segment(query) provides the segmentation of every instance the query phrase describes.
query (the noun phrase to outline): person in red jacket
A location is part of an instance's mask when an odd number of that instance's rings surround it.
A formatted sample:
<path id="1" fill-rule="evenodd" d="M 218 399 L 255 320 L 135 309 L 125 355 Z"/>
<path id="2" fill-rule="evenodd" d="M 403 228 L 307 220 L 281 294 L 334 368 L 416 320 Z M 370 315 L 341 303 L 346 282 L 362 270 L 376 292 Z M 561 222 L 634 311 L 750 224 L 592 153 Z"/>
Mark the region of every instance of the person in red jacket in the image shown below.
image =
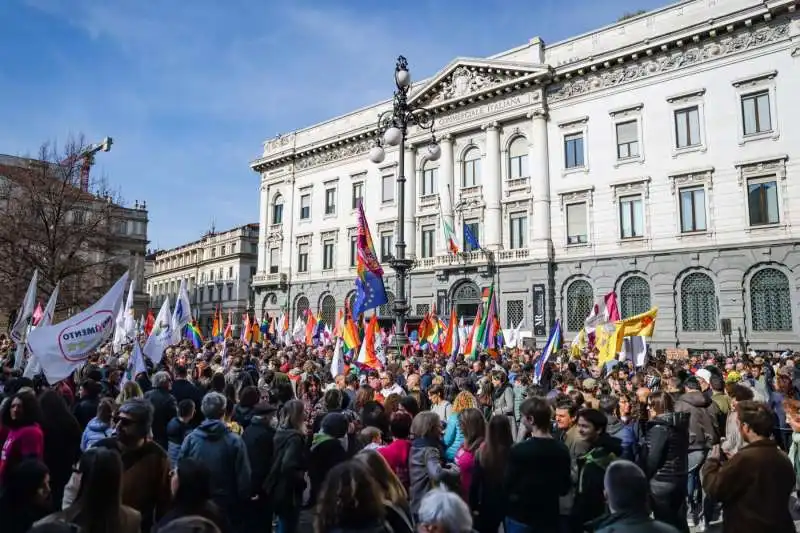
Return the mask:
<path id="1" fill-rule="evenodd" d="M 32 390 L 23 390 L 14 395 L 10 400 L 4 403 L 0 412 L 0 423 L 6 436 L 0 455 L 0 485 L 2 485 L 5 472 L 25 459 L 32 458 L 43 460 L 44 436 L 39 424 L 41 417 L 41 411 L 37 400 Z"/>
<path id="2" fill-rule="evenodd" d="M 410 415 L 404 412 L 398 412 L 393 414 L 390 420 L 390 430 L 393 440 L 389 445 L 382 447 L 377 450 L 384 458 L 394 473 L 400 480 L 404 487 L 408 490 L 410 485 L 409 472 L 409 457 L 411 446 L 411 440 L 409 440 L 412 419 Z"/>

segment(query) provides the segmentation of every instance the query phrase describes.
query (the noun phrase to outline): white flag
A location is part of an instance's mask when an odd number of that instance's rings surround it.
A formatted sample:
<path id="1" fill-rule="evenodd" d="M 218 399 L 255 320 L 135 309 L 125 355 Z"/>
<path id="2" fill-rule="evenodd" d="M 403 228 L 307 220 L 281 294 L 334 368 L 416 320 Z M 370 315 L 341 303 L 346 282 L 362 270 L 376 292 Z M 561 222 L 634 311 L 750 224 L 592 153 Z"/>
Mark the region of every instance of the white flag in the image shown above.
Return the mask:
<path id="1" fill-rule="evenodd" d="M 304 319 L 297 317 L 294 328 L 292 332 L 292 336 L 294 341 L 301 342 L 305 342 L 305 335 L 306 325 Z"/>
<path id="2" fill-rule="evenodd" d="M 28 335 L 27 346 L 32 355 L 37 358 L 46 376 L 48 383 L 53 384 L 66 378 L 76 369 L 84 364 L 90 355 L 102 345 L 113 333 L 114 319 L 120 308 L 129 275 L 127 271 L 100 300 L 85 310 L 58 324 L 44 327 L 38 327 Z"/>
<path id="3" fill-rule="evenodd" d="M 121 307 L 115 321 L 115 331 L 112 346 L 115 353 L 119 353 L 123 344 L 130 342 L 135 337 L 135 323 L 133 319 L 133 297 L 135 282 L 136 281 L 132 280 L 129 288 L 126 302 L 124 307 Z"/>
<path id="4" fill-rule="evenodd" d="M 172 338 L 172 344 L 176 344 L 180 342 L 182 329 L 191 321 L 191 306 L 186 287 L 186 281 L 182 279 L 171 322 Z"/>
<path id="5" fill-rule="evenodd" d="M 26 336 L 29 330 L 30 323 L 36 304 L 36 300 L 38 280 L 38 270 L 34 270 L 32 277 L 27 290 L 22 304 L 18 311 L 16 319 L 10 331 L 10 335 L 17 345 L 16 349 L 14 369 L 21 368 L 24 356 L 25 342 Z"/>
<path id="6" fill-rule="evenodd" d="M 344 375 L 345 366 L 341 350 L 342 340 L 341 338 L 337 337 L 335 348 L 331 365 L 331 374 L 334 379 L 339 375 Z"/>
<path id="7" fill-rule="evenodd" d="M 146 372 L 147 370 L 141 347 L 138 341 L 134 341 L 134 346 L 127 365 L 126 370 L 122 377 L 120 384 L 121 388 L 129 381 L 133 381 L 138 374 Z"/>
<path id="8" fill-rule="evenodd" d="M 144 346 L 143 351 L 144 355 L 156 365 L 160 363 L 164 352 L 172 343 L 172 333 L 170 311 L 169 297 L 166 297 L 162 305 L 154 322 L 152 330 Z"/>
<path id="9" fill-rule="evenodd" d="M 51 326 L 60 289 L 60 282 L 58 282 L 51 295 L 46 306 L 41 319 L 37 327 L 42 327 Z M 33 379 L 41 370 L 41 366 L 38 361 L 37 357 L 32 355 L 28 360 L 22 377 Z"/>
<path id="10" fill-rule="evenodd" d="M 623 345 L 620 360 L 625 360 L 627 359 L 633 361 L 636 367 L 639 368 L 646 366 L 647 358 L 647 345 L 645 337 L 639 336 L 632 336 L 623 338 Z"/>

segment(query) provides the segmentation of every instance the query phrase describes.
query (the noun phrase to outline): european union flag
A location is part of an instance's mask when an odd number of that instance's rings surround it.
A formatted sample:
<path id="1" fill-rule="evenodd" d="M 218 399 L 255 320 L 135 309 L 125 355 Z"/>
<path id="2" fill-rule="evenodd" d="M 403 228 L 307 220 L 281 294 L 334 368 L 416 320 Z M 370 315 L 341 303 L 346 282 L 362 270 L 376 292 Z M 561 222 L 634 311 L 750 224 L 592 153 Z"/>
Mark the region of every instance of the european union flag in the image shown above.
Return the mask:
<path id="1" fill-rule="evenodd" d="M 365 271 L 363 280 L 359 277 L 356 278 L 356 296 L 352 311 L 353 316 L 357 317 L 366 310 L 373 309 L 385 304 L 388 302 L 383 279 L 382 277 L 369 271 Z"/>
<path id="2" fill-rule="evenodd" d="M 472 250 L 480 250 L 481 248 L 477 238 L 473 233 L 470 228 L 469 224 L 464 224 L 463 229 L 464 234 L 464 238 L 466 242 Z"/>

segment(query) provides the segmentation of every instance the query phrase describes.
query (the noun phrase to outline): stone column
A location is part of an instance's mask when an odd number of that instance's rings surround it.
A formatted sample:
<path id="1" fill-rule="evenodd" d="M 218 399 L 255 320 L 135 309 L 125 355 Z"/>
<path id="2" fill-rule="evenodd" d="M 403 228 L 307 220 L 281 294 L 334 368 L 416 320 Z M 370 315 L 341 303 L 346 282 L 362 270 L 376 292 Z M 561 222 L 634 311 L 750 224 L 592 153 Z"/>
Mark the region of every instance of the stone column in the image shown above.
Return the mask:
<path id="1" fill-rule="evenodd" d="M 405 185 L 404 226 L 405 230 L 406 258 L 415 259 L 417 251 L 416 244 L 416 214 L 417 206 L 416 177 L 416 150 L 412 147 L 407 147 L 404 153 L 404 174 L 406 178 Z"/>
<path id="2" fill-rule="evenodd" d="M 270 210 L 269 187 L 263 182 L 260 187 L 260 205 L 259 228 L 259 238 L 257 268 L 257 273 L 264 273 L 267 269 L 267 261 L 268 255 L 267 244 L 268 226 L 271 220 L 269 220 Z"/>
<path id="3" fill-rule="evenodd" d="M 484 222 L 484 232 L 482 246 L 489 250 L 495 251 L 502 248 L 502 218 L 501 203 L 502 185 L 500 137 L 499 126 L 496 122 L 485 126 L 486 136 L 486 148 L 485 167 L 481 175 L 482 193 L 486 204 Z"/>
<path id="4" fill-rule="evenodd" d="M 458 235 L 455 229 L 453 207 L 455 190 L 454 185 L 454 166 L 453 139 L 451 135 L 446 135 L 438 142 L 441 150 L 440 163 L 438 171 L 438 190 L 440 201 L 440 207 L 442 211 L 442 218 L 450 225 L 459 241 L 461 240 Z M 441 228 L 440 235 L 437 239 L 437 255 L 445 255 L 449 252 L 444 237 L 444 229 Z"/>
<path id="5" fill-rule="evenodd" d="M 531 187 L 533 200 L 532 245 L 535 256 L 544 259 L 551 257 L 552 251 L 550 212 L 550 190 L 547 116 L 544 111 L 540 110 L 531 113 L 532 123 L 532 141 L 529 156 L 530 163 Z"/>
<path id="6" fill-rule="evenodd" d="M 283 240 L 282 240 L 279 260 L 280 266 L 279 271 L 285 273 L 293 272 L 297 268 L 295 255 L 297 255 L 294 231 L 296 227 L 295 214 L 295 203 L 296 203 L 294 171 L 292 169 L 292 175 L 285 178 L 282 193 L 284 201 L 283 214 Z"/>

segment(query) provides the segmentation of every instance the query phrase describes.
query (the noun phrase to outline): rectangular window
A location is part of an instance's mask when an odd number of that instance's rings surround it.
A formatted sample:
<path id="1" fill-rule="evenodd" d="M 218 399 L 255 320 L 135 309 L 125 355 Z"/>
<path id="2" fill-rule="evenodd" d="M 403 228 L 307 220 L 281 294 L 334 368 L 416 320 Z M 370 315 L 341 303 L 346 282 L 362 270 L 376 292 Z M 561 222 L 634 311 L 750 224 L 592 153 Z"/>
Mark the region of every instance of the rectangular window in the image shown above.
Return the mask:
<path id="1" fill-rule="evenodd" d="M 462 186 L 464 188 L 477 186 L 479 184 L 480 176 L 480 164 L 481 160 L 480 157 L 474 157 L 476 158 L 464 161 L 463 168 L 464 169 Z M 476 151 L 478 149 L 472 149 Z"/>
<path id="2" fill-rule="evenodd" d="M 270 251 L 269 269 L 269 273 L 274 274 L 278 273 L 279 269 L 279 248 L 271 248 Z"/>
<path id="3" fill-rule="evenodd" d="M 617 146 L 617 159 L 623 159 L 634 158 L 639 156 L 638 126 L 638 121 L 635 120 L 616 124 Z"/>
<path id="4" fill-rule="evenodd" d="M 333 241 L 325 241 L 323 244 L 323 270 L 329 270 L 333 269 L 334 265 L 334 245 Z"/>
<path id="5" fill-rule="evenodd" d="M 311 194 L 303 194 L 300 198 L 300 220 L 310 219 L 311 198 Z"/>
<path id="6" fill-rule="evenodd" d="M 390 232 L 381 233 L 380 240 L 380 245 L 381 261 L 386 261 L 392 256 L 393 252 L 393 234 Z"/>
<path id="7" fill-rule="evenodd" d="M 529 177 L 529 171 L 527 145 L 524 138 L 519 137 L 513 141 L 509 147 L 509 155 L 508 162 L 509 166 L 508 179 L 516 179 Z"/>
<path id="8" fill-rule="evenodd" d="M 747 95 L 741 97 L 743 128 L 744 135 L 752 135 L 772 131 L 770 103 L 770 99 L 769 90 Z"/>
<path id="9" fill-rule="evenodd" d="M 257 243 L 251 243 L 251 253 L 255 255 L 259 254 L 258 253 L 258 247 Z"/>
<path id="10" fill-rule="evenodd" d="M 298 272 L 304 273 L 307 272 L 308 266 L 308 244 L 300 244 L 298 247 Z"/>
<path id="11" fill-rule="evenodd" d="M 567 228 L 567 244 L 583 244 L 588 242 L 587 219 L 587 210 L 585 201 L 579 203 L 569 204 L 566 206 Z"/>
<path id="12" fill-rule="evenodd" d="M 209 272 L 209 279 L 210 281 L 214 281 L 214 271 L 212 270 L 210 271 Z"/>
<path id="13" fill-rule="evenodd" d="M 201 288 L 199 292 L 199 299 L 201 303 L 204 302 L 205 298 L 205 289 L 203 288 Z"/>
<path id="14" fill-rule="evenodd" d="M 214 258 L 216 257 L 216 247 L 212 247 L 211 250 L 211 257 Z"/>
<path id="15" fill-rule="evenodd" d="M 527 241 L 527 216 L 523 213 L 512 213 L 509 218 L 510 226 L 509 230 L 510 240 L 510 248 L 513 249 L 526 248 L 525 244 Z"/>
<path id="16" fill-rule="evenodd" d="M 622 239 L 638 238 L 643 236 L 643 210 L 642 199 L 640 195 L 622 197 L 619 199 L 620 221 L 620 235 Z"/>
<path id="17" fill-rule="evenodd" d="M 276 204 L 273 206 L 272 221 L 273 224 L 281 224 L 282 222 L 283 204 Z"/>
<path id="18" fill-rule="evenodd" d="M 431 168 L 423 170 L 422 175 L 421 196 L 426 196 L 434 194 L 437 192 L 437 188 L 438 168 Z"/>
<path id="19" fill-rule="evenodd" d="M 383 175 L 382 178 L 382 203 L 390 203 L 394 201 L 395 191 L 395 180 L 393 175 Z"/>
<path id="20" fill-rule="evenodd" d="M 228 293 L 228 300 L 232 300 L 233 298 L 233 286 L 231 285 L 229 285 L 227 289 Z"/>
<path id="21" fill-rule="evenodd" d="M 475 220 L 468 221 L 464 221 L 462 231 L 463 232 L 462 239 L 464 252 L 469 252 L 477 249 L 472 245 L 467 237 L 469 231 L 478 243 L 480 245 L 480 240 L 479 229 L 480 225 L 479 221 Z"/>
<path id="22" fill-rule="evenodd" d="M 565 164 L 565 169 L 584 167 L 584 139 L 583 132 L 564 136 Z"/>
<path id="23" fill-rule="evenodd" d="M 750 225 L 754 226 L 779 223 L 778 194 L 777 183 L 774 178 L 757 178 L 748 180 L 748 193 L 749 215 Z"/>
<path id="24" fill-rule="evenodd" d="M 331 215 L 335 214 L 336 210 L 336 188 L 328 188 L 325 192 L 325 215 Z"/>
<path id="25" fill-rule="evenodd" d="M 357 261 L 357 241 L 358 237 L 354 235 L 350 239 L 350 266 L 355 268 Z"/>
<path id="26" fill-rule="evenodd" d="M 701 145 L 699 110 L 698 106 L 675 110 L 676 146 L 678 149 Z"/>
<path id="27" fill-rule="evenodd" d="M 352 183 L 352 209 L 356 209 L 361 205 L 363 198 L 364 182 Z"/>
<path id="28" fill-rule="evenodd" d="M 236 243 L 232 243 L 231 246 L 231 253 L 235 253 L 236 251 Z"/>
<path id="29" fill-rule="evenodd" d="M 429 258 L 434 256 L 435 236 L 435 226 L 426 226 L 422 228 L 421 235 L 421 258 Z"/>
<path id="30" fill-rule="evenodd" d="M 228 271 L 228 279 L 233 279 L 233 267 L 231 266 Z"/>
<path id="31" fill-rule="evenodd" d="M 707 227 L 706 222 L 705 191 L 704 187 L 693 187 L 680 189 L 680 202 L 681 232 L 686 233 L 702 231 L 706 231 Z"/>

